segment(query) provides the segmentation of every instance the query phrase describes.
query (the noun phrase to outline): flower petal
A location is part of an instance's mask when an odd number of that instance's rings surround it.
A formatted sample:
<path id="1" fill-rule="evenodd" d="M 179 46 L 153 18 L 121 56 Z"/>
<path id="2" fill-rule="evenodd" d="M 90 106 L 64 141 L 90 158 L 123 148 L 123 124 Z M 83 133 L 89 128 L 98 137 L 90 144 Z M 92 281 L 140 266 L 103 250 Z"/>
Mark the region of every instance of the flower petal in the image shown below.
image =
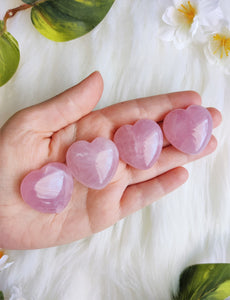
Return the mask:
<path id="1" fill-rule="evenodd" d="M 192 36 L 192 37 L 196 34 L 199 27 L 199 20 L 198 16 L 195 16 L 193 20 L 193 24 L 192 22 L 190 29 L 190 32 Z"/>
<path id="2" fill-rule="evenodd" d="M 186 45 L 191 41 L 191 37 L 187 29 L 187 26 L 179 26 L 175 32 L 175 35 L 174 44 L 177 49 L 181 49 L 185 48 Z"/>
<path id="3" fill-rule="evenodd" d="M 181 5 L 183 1 L 181 0 L 173 0 L 174 6 L 177 6 L 175 7 L 180 6 L 180 3 Z"/>
<path id="4" fill-rule="evenodd" d="M 0 260 L 0 267 L 5 264 L 9 257 L 7 256 L 9 255 L 3 255 Z"/>
<path id="5" fill-rule="evenodd" d="M 175 7 L 171 6 L 167 8 L 162 17 L 162 20 L 167 24 L 173 26 L 177 26 L 178 24 L 176 20 L 176 11 Z"/>
<path id="6" fill-rule="evenodd" d="M 0 271 L 4 270 L 5 269 L 6 269 L 11 266 L 14 262 L 12 262 L 6 263 L 9 257 L 7 256 L 9 255 L 3 255 L 0 260 Z"/>
<path id="7" fill-rule="evenodd" d="M 230 56 L 224 58 L 220 58 L 220 56 L 216 55 L 213 53 L 213 49 L 211 44 L 211 40 L 210 39 L 214 36 L 212 35 L 211 35 L 208 43 L 205 45 L 204 49 L 204 53 L 206 57 L 208 62 L 213 65 L 217 65 L 222 69 L 224 73 L 229 75 L 230 73 Z"/>
<path id="8" fill-rule="evenodd" d="M 172 41 L 174 37 L 175 32 L 175 28 L 173 27 L 166 26 L 162 27 L 159 31 L 159 35 L 160 39 L 162 39 L 164 41 Z"/>

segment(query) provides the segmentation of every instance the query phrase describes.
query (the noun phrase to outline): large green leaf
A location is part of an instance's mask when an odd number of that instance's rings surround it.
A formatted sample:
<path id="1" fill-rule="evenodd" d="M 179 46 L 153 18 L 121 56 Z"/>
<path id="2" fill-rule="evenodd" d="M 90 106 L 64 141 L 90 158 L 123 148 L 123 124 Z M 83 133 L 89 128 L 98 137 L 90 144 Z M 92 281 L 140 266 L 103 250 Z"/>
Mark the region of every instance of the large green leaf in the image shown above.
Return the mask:
<path id="1" fill-rule="evenodd" d="M 0 21 L 0 86 L 4 85 L 13 75 L 17 69 L 19 62 L 20 58 L 20 54 L 19 50 L 18 43 L 14 37 L 9 33 L 3 30 L 4 26 L 4 25 L 3 21 Z"/>
<path id="2" fill-rule="evenodd" d="M 230 264 L 202 264 L 198 265 L 195 265 L 188 268 L 183 272 L 180 278 L 180 285 L 178 294 L 174 298 L 174 300 L 224 300 L 230 296 Z"/>
<path id="3" fill-rule="evenodd" d="M 47 38 L 56 41 L 60 42 L 72 40 L 85 34 L 92 30 L 105 16 L 113 4 L 114 0 L 48 0 L 40 2 L 35 3 L 33 7 L 31 12 L 31 16 L 32 22 L 37 30 L 43 35 Z M 35 1 L 24 0 L 24 2 L 28 3 L 32 3 Z"/>
<path id="4" fill-rule="evenodd" d="M 0 300 L 4 300 L 4 296 L 1 290 L 0 292 Z"/>

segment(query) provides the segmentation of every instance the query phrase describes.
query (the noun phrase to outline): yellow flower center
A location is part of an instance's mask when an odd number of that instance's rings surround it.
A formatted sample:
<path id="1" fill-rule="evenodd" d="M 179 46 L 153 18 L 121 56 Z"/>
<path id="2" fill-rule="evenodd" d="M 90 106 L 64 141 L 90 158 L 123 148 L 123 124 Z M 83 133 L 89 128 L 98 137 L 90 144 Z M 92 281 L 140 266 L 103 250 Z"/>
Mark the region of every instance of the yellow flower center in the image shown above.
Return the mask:
<path id="1" fill-rule="evenodd" d="M 188 2 L 184 4 L 181 4 L 179 8 L 177 9 L 182 15 L 190 25 L 193 23 L 193 20 L 195 16 L 197 13 L 196 8 L 192 5 L 190 1 L 186 1 Z"/>
<path id="2" fill-rule="evenodd" d="M 226 57 L 228 57 L 230 50 L 230 38 L 228 38 L 224 35 L 219 34 L 215 34 L 213 37 L 213 41 L 215 45 L 215 50 L 214 48 L 213 54 L 220 54 L 220 55 L 221 60 L 224 56 L 225 53 Z"/>
<path id="3" fill-rule="evenodd" d="M 4 255 L 4 250 L 2 249 L 0 249 L 0 260 Z"/>

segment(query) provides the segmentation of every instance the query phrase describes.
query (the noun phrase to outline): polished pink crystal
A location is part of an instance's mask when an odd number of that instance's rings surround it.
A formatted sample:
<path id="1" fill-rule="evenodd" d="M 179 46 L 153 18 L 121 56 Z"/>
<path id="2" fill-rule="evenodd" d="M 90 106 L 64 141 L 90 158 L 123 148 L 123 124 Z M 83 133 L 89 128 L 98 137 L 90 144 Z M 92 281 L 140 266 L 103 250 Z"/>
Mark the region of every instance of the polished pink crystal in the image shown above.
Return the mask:
<path id="1" fill-rule="evenodd" d="M 197 105 L 192 105 L 185 109 L 177 109 L 170 112 L 165 118 L 163 124 L 163 130 L 165 135 L 168 140 L 174 147 L 183 152 L 189 154 L 196 154 L 202 151 L 207 145 L 211 137 L 212 131 L 212 119 L 211 115 L 207 109 L 201 106 Z"/>
<path id="2" fill-rule="evenodd" d="M 115 145 L 112 141 L 102 137 L 98 137 L 90 143 L 86 141 L 78 141 L 71 145 L 67 152 L 66 159 L 67 165 L 70 170 L 77 181 L 90 188 L 98 190 L 103 188 L 110 182 L 114 175 L 117 169 L 119 161 L 119 154 L 117 149 Z"/>
<path id="3" fill-rule="evenodd" d="M 163 135 L 161 130 L 159 126 L 155 121 L 147 119 L 143 119 L 138 121 L 133 125 L 125 125 L 119 128 L 116 132 L 114 136 L 114 141 L 119 150 L 120 158 L 125 162 L 135 168 L 140 169 L 147 169 L 153 166 L 153 165 L 159 157 L 162 149 L 163 141 Z"/>
<path id="4" fill-rule="evenodd" d="M 22 197 L 26 203 L 36 210 L 45 213 L 60 213 L 67 205 L 71 198 L 73 189 L 73 177 L 68 169 L 65 164 L 54 162 L 56 163 L 50 163 L 38 170 L 35 170 L 29 173 L 23 180 L 21 184 L 21 193 Z"/>

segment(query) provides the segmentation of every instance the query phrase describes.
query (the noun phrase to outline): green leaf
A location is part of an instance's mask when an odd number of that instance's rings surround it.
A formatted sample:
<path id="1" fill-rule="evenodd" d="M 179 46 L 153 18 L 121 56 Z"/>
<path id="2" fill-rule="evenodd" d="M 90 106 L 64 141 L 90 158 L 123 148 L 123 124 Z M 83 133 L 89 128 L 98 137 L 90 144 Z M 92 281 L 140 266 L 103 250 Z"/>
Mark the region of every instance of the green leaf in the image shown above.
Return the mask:
<path id="1" fill-rule="evenodd" d="M 114 0 L 48 0 L 40 3 L 35 3 L 32 9 L 31 14 L 31 19 L 33 24 L 38 31 L 47 38 L 58 42 L 62 42 L 71 40 L 79 37 L 87 33 L 97 26 L 105 16 L 113 4 Z"/>
<path id="2" fill-rule="evenodd" d="M 19 62 L 20 58 L 20 54 L 19 50 L 18 43 L 14 37 L 9 33 L 8 32 L 4 32 L 4 25 L 3 21 L 0 21 L 0 86 L 4 85 L 14 74 L 16 72 Z"/>
<path id="3" fill-rule="evenodd" d="M 4 296 L 2 291 L 0 291 L 0 300 L 4 300 Z"/>
<path id="4" fill-rule="evenodd" d="M 33 4 L 39 0 L 22 0 L 23 2 L 29 4 Z"/>
<path id="5" fill-rule="evenodd" d="M 178 294 L 172 299 L 177 300 L 224 300 L 230 296 L 230 264 L 202 264 L 198 265 L 195 265 L 188 268 L 183 272 L 180 278 L 180 285 Z"/>
<path id="6" fill-rule="evenodd" d="M 218 286 L 218 287 L 215 291 L 211 292 L 206 296 L 202 297 L 202 300 L 216 300 L 223 299 L 223 300 L 230 296 L 230 280 L 228 280 L 226 281 Z"/>

